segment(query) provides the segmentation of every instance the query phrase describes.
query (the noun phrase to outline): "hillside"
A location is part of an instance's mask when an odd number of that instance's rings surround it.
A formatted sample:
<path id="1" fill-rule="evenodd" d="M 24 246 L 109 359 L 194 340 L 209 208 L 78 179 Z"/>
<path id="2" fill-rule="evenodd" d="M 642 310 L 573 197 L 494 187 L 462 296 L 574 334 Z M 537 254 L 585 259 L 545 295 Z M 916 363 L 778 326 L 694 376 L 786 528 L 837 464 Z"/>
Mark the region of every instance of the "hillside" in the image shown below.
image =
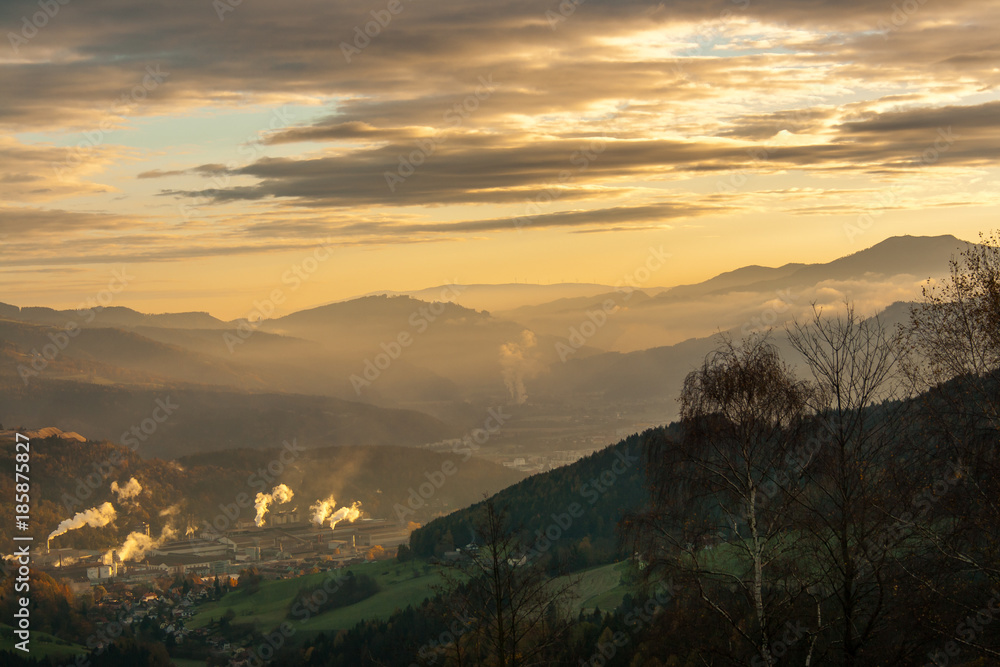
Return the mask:
<path id="1" fill-rule="evenodd" d="M 862 280 L 880 276 L 910 274 L 922 279 L 947 273 L 949 260 L 967 247 L 968 243 L 949 234 L 934 237 L 908 236 L 892 237 L 864 250 L 824 263 L 803 265 L 789 264 L 777 269 L 768 269 L 761 267 L 749 267 L 718 276 L 701 284 L 671 289 L 658 296 L 662 299 L 723 294 L 736 291 L 755 292 L 768 292 L 809 286 L 826 281 Z"/>
<path id="2" fill-rule="evenodd" d="M 246 389 L 265 389 L 264 385 L 253 372 L 235 363 L 233 359 L 222 359 L 178 346 L 149 339 L 132 331 L 116 328 L 90 328 L 70 329 L 74 334 L 67 333 L 65 320 L 54 326 L 0 319 L 0 340 L 4 345 L 0 359 L 0 374 L 15 374 L 29 383 L 35 378 L 69 378 L 92 382 L 113 382 L 125 384 L 160 384 L 168 382 L 183 382 L 201 384 L 239 386 Z"/>
<path id="3" fill-rule="evenodd" d="M 647 494 L 644 471 L 644 452 L 650 439 L 667 437 L 668 430 L 660 428 L 633 435 L 572 464 L 530 477 L 493 495 L 494 502 L 508 511 L 511 525 L 530 537 L 527 544 L 541 555 L 554 558 L 572 571 L 589 565 L 607 563 L 620 558 L 623 552 L 619 545 L 618 523 L 626 513 L 643 508 Z M 411 547 L 414 553 L 422 557 L 440 556 L 443 552 L 481 540 L 476 534 L 474 527 L 481 502 L 434 521 L 411 534 Z"/>
<path id="4" fill-rule="evenodd" d="M 141 313 L 130 308 L 115 306 L 100 307 L 95 302 L 88 306 L 84 304 L 80 310 L 60 310 L 43 307 L 20 307 L 0 302 L 0 318 L 61 327 L 72 320 L 81 326 L 130 328 L 142 326 L 163 328 L 214 329 L 226 328 L 228 324 L 204 312 L 149 314 Z"/>
<path id="5" fill-rule="evenodd" d="M 589 283 L 565 283 L 547 284 L 507 283 L 505 284 L 478 284 L 462 285 L 459 293 L 455 295 L 451 285 L 443 285 L 408 291 L 378 290 L 362 296 L 386 295 L 393 296 L 403 295 L 426 301 L 441 301 L 446 290 L 451 295 L 448 300 L 467 308 L 492 312 L 508 310 L 528 305 L 538 305 L 560 299 L 582 297 L 586 298 L 612 290 L 614 286 Z"/>
<path id="6" fill-rule="evenodd" d="M 218 517 L 220 509 L 241 493 L 255 494 L 283 482 L 295 492 L 292 505 L 305 513 L 308 505 L 333 495 L 345 505 L 358 500 L 367 516 L 388 519 L 395 523 L 423 522 L 480 500 L 484 491 L 494 491 L 524 479 L 525 474 L 477 459 L 464 462 L 447 455 L 392 445 L 376 448 L 356 446 L 320 448 L 302 451 L 293 448 L 241 449 L 196 454 L 176 461 L 143 458 L 125 446 L 106 442 L 82 442 L 54 437 L 32 441 L 33 525 L 36 535 L 45 535 L 70 514 L 111 500 L 119 514 L 113 523 L 101 528 L 83 528 L 61 536 L 53 546 L 104 549 L 119 543 L 135 524 L 147 522 L 156 536 L 168 522 L 182 534 L 189 525 L 198 531 Z M 458 470 L 420 506 L 401 517 L 395 510 L 396 504 L 407 504 L 410 491 L 428 482 L 427 474 L 442 470 L 450 460 Z M 119 503 L 110 489 L 111 481 L 122 483 L 135 476 L 142 488 L 134 503 Z M 0 539 L 9 539 L 9 526 L 13 525 L 13 506 L 9 502 L 0 507 Z M 12 438 L 0 442 L 0 465 L 14 466 Z M 13 476 L 0 480 L 0 493 L 13 494 Z M 278 472 L 265 485 L 265 471 L 276 461 L 283 461 Z M 84 481 L 98 465 L 102 473 L 95 486 Z M 241 511 L 241 518 L 253 519 L 253 506 Z M 171 507 L 168 517 L 160 514 Z"/>
<path id="7" fill-rule="evenodd" d="M 457 436 L 460 430 L 423 413 L 408 410 L 392 409 L 327 397 L 271 393 L 246 393 L 180 385 L 149 387 L 103 386 L 70 381 L 35 379 L 27 388 L 16 378 L 5 379 L 0 407 L 0 423 L 15 425 L 56 425 L 65 431 L 75 431 L 92 440 L 108 440 L 134 445 L 142 457 L 174 458 L 194 453 L 237 448 L 270 448 L 294 437 L 305 448 L 338 445 L 416 445 Z M 155 415 L 162 419 L 149 433 L 134 432 L 146 419 L 150 424 L 159 400 L 174 406 L 166 416 L 162 410 Z"/>

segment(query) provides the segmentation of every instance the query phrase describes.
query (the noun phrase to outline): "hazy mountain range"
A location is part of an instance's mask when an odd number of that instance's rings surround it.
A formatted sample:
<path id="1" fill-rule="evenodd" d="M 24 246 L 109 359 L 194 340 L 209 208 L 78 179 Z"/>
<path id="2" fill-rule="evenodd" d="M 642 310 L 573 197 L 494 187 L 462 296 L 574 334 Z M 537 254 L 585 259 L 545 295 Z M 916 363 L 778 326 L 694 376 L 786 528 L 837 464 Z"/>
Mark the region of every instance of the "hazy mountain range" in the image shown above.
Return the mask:
<path id="1" fill-rule="evenodd" d="M 513 450 L 572 425 L 575 440 L 613 441 L 615 433 L 639 423 L 664 423 L 675 416 L 675 398 L 684 376 L 717 344 L 716 333 L 727 330 L 737 336 L 807 316 L 814 305 L 834 310 L 850 298 L 863 314 L 874 314 L 898 302 L 913 301 L 928 278 L 944 276 L 965 242 L 951 236 L 894 238 L 830 263 L 743 267 L 700 283 L 667 289 L 586 284 L 443 286 L 413 292 L 369 295 L 259 321 L 221 321 L 206 313 L 143 314 L 121 306 L 85 312 L 0 304 L 0 423 L 56 427 L 117 441 L 123 431 L 147 418 L 156 397 L 168 394 L 186 405 L 153 436 L 144 455 L 172 456 L 237 446 L 265 447 L 297 435 L 310 446 L 352 444 L 418 444 L 456 437 L 481 425 L 490 407 L 513 405 L 518 416 L 499 442 Z M 885 314 L 891 320 L 905 319 L 906 307 L 900 304 Z M 453 302 L 438 303 L 442 294 Z"/>

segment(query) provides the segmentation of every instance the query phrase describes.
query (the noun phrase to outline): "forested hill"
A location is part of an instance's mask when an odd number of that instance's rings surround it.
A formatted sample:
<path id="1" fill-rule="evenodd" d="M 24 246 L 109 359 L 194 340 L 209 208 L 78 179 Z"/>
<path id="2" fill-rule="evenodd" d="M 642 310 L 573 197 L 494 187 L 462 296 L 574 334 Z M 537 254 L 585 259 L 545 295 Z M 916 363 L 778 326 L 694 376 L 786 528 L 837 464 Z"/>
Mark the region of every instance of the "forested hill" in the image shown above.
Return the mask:
<path id="1" fill-rule="evenodd" d="M 618 522 L 625 514 L 639 509 L 645 504 L 648 494 L 644 472 L 644 451 L 651 438 L 665 438 L 676 426 L 646 430 L 597 452 L 573 464 L 533 476 L 501 491 L 493 497 L 498 506 L 507 510 L 511 526 L 531 535 L 528 545 L 540 554 L 556 556 L 553 565 L 560 564 L 571 570 L 593 564 L 610 562 L 622 556 L 617 533 Z M 475 533 L 474 524 L 483 502 L 435 520 L 411 534 L 411 548 L 418 556 L 430 557 L 481 540 Z"/>
<path id="2" fill-rule="evenodd" d="M 558 565 L 570 570 L 611 562 L 624 556 L 626 550 L 619 540 L 618 524 L 625 515 L 644 507 L 649 497 L 645 468 L 645 452 L 655 440 L 679 440 L 681 433 L 680 423 L 674 423 L 632 435 L 573 464 L 530 477 L 492 496 L 498 507 L 507 510 L 510 526 L 529 536 L 527 546 L 555 559 L 549 565 L 554 568 Z M 968 378 L 955 378 L 923 394 L 899 401 L 868 406 L 864 410 L 866 423 L 887 419 L 888 414 L 915 414 L 947 411 L 957 405 L 973 404 L 983 400 L 976 391 L 1000 392 L 1000 380 L 996 374 L 973 381 Z M 483 501 L 459 511 L 436 519 L 412 533 L 410 547 L 414 554 L 424 557 L 439 556 L 456 548 L 462 549 L 471 542 L 482 543 L 475 531 L 476 518 L 482 514 Z M 923 422 L 914 421 L 898 425 L 894 436 L 901 442 L 911 443 L 907 457 L 925 456 L 938 445 Z M 569 512 L 574 502 L 580 507 L 573 517 Z"/>
<path id="3" fill-rule="evenodd" d="M 104 527 L 84 527 L 57 538 L 52 547 L 104 549 L 120 543 L 136 524 L 149 523 L 152 535 L 160 535 L 168 523 L 182 535 L 189 526 L 200 532 L 227 507 L 233 507 L 238 516 L 225 515 L 232 521 L 254 518 L 255 510 L 248 502 L 238 507 L 233 501 L 242 494 L 252 500 L 257 492 L 266 492 L 279 483 L 287 484 L 296 496 L 286 509 L 297 508 L 305 521 L 309 504 L 334 494 L 344 505 L 359 500 L 367 517 L 396 519 L 392 506 L 405 500 L 408 490 L 428 481 L 423 471 L 438 470 L 451 463 L 447 455 L 414 448 L 387 445 L 379 447 L 350 446 L 303 449 L 236 449 L 206 452 L 172 461 L 142 458 L 128 447 L 110 442 L 80 442 L 52 437 L 31 440 L 32 517 L 39 530 L 47 533 L 72 514 L 111 501 L 117 510 L 117 519 Z M 476 501 L 483 488 L 512 484 L 523 479 L 523 473 L 476 458 L 464 464 L 460 474 L 406 519 L 418 522 Z M 110 488 L 112 481 L 124 486 L 134 476 L 142 491 L 128 502 L 122 504 Z M 15 454 L 12 435 L 0 437 L 0 465 L 13 470 Z M 9 540 L 9 528 L 14 522 L 14 503 L 0 504 L 0 540 Z M 0 477 L 0 494 L 13 499 L 14 476 Z"/>

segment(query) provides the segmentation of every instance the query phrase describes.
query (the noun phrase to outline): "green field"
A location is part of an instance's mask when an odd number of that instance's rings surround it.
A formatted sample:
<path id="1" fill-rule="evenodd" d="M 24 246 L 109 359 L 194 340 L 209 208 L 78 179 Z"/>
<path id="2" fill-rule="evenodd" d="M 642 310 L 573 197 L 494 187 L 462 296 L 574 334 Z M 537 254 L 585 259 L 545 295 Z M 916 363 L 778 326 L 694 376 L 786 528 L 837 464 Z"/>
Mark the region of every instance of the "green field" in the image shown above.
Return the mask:
<path id="1" fill-rule="evenodd" d="M 418 561 L 401 564 L 394 560 L 356 565 L 339 572 L 366 573 L 377 581 L 381 590 L 372 597 L 355 604 L 306 618 L 301 615 L 289 618 L 288 613 L 293 599 L 301 588 L 319 584 L 334 573 L 319 573 L 291 579 L 264 581 L 254 595 L 238 590 L 228 594 L 220 601 L 206 603 L 198 608 L 198 613 L 184 624 L 190 628 L 202 627 L 220 618 L 230 609 L 235 613 L 234 623 L 252 623 L 262 632 L 271 631 L 287 620 L 295 630 L 295 642 L 300 642 L 324 631 L 350 628 L 363 619 L 387 619 L 395 610 L 418 605 L 426 598 L 435 595 L 435 587 L 443 582 L 441 568 Z M 620 583 L 625 565 L 620 563 L 596 567 L 571 576 L 579 582 L 571 606 L 572 612 L 599 608 L 608 612 L 618 606 L 630 588 Z M 39 632 L 31 634 L 31 655 L 35 657 L 50 656 L 61 660 L 86 652 L 85 648 Z M 0 625 L 0 650 L 13 650 L 15 640 L 11 626 Z M 177 667 L 192 667 L 203 662 L 176 660 Z"/>
<path id="2" fill-rule="evenodd" d="M 89 650 L 83 646 L 71 643 L 57 637 L 42 632 L 31 631 L 29 646 L 30 652 L 30 657 L 50 657 L 60 660 L 65 660 L 71 658 L 80 653 L 85 653 Z M 23 654 L 19 651 L 15 651 L 15 644 L 19 641 L 13 633 L 15 629 L 8 625 L 0 624 L 0 651 L 14 651 L 19 654 Z"/>
<path id="3" fill-rule="evenodd" d="M 349 629 L 363 619 L 386 619 L 395 611 L 410 605 L 417 606 L 426 598 L 434 596 L 436 586 L 442 583 L 441 568 L 417 561 L 400 564 L 393 560 L 368 564 L 357 565 L 344 569 L 370 575 L 380 584 L 380 592 L 362 602 L 308 617 L 301 614 L 289 618 L 288 613 L 293 600 L 301 588 L 318 584 L 334 573 L 311 574 L 293 579 L 262 582 L 257 593 L 249 595 L 244 591 L 232 592 L 219 601 L 207 603 L 185 625 L 190 628 L 202 627 L 220 618 L 230 609 L 235 613 L 234 623 L 253 623 L 261 632 L 268 632 L 287 620 L 294 627 L 297 642 L 324 631 Z M 624 596 L 631 588 L 620 583 L 625 565 L 620 563 L 596 567 L 571 576 L 580 582 L 571 604 L 573 612 L 598 608 L 610 611 L 620 605 Z"/>
<path id="4" fill-rule="evenodd" d="M 419 605 L 424 599 L 435 595 L 434 586 L 442 581 L 439 568 L 416 561 L 403 564 L 394 561 L 384 561 L 373 563 L 356 565 L 337 572 L 342 574 L 351 569 L 357 574 L 365 573 L 378 581 L 381 591 L 373 596 L 356 604 L 332 610 L 307 619 L 300 615 L 288 619 L 288 612 L 295 596 L 301 588 L 319 584 L 335 573 L 319 573 L 286 580 L 262 581 L 258 592 L 252 595 L 240 590 L 226 595 L 221 601 L 203 604 L 196 615 L 186 622 L 188 628 L 201 627 L 219 618 L 231 609 L 235 613 L 234 623 L 253 623 L 260 630 L 265 632 L 275 628 L 287 619 L 299 633 L 306 636 L 325 630 L 350 628 L 363 618 L 387 618 L 394 611 L 410 605 Z"/>
<path id="5" fill-rule="evenodd" d="M 607 565 L 600 566 L 561 578 L 556 581 L 563 582 L 575 577 L 579 582 L 576 588 L 576 592 L 571 601 L 571 611 L 575 613 L 581 610 L 589 611 L 599 607 L 603 611 L 611 611 L 620 605 L 625 594 L 633 591 L 632 587 L 620 583 L 625 570 L 625 563 L 615 563 Z"/>

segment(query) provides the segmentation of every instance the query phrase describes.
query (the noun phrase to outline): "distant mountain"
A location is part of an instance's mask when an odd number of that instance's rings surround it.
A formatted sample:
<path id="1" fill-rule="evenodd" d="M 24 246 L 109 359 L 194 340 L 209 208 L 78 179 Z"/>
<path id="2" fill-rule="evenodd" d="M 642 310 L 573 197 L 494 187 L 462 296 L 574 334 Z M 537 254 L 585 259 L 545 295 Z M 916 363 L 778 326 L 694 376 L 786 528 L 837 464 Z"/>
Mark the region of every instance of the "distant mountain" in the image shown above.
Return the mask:
<path id="1" fill-rule="evenodd" d="M 155 341 L 128 330 L 115 328 L 79 328 L 71 338 L 64 328 L 66 321 L 53 326 L 0 319 L 0 339 L 5 345 L 0 351 L 0 374 L 9 373 L 20 376 L 27 371 L 29 380 L 42 374 L 49 378 L 68 378 L 94 382 L 134 384 L 159 384 L 175 382 L 236 386 L 246 389 L 262 390 L 267 388 L 254 373 L 228 360 Z"/>
<path id="2" fill-rule="evenodd" d="M 58 310 L 42 307 L 20 307 L 0 303 L 0 318 L 64 327 L 71 321 L 82 327 L 150 327 L 192 329 L 221 329 L 230 325 L 204 312 L 169 313 L 163 314 L 144 314 L 128 308 L 116 306 L 86 308 L 79 310 Z"/>
<path id="3" fill-rule="evenodd" d="M 662 405 L 661 418 L 664 422 L 677 418 L 677 401 L 686 375 L 700 366 L 707 355 L 720 345 L 718 334 L 686 340 L 677 344 L 624 353 L 610 352 L 580 354 L 555 367 L 529 384 L 529 391 L 539 400 L 579 400 L 584 397 L 595 403 L 607 405 L 626 405 L 636 408 L 643 405 Z M 802 361 L 789 344 L 783 326 L 789 311 L 776 320 L 772 338 L 784 360 L 794 368 Z M 908 323 L 912 303 L 898 302 L 877 313 L 882 324 L 891 329 Z M 747 333 L 740 326 L 723 332 L 738 340 Z M 754 331 L 763 332 L 766 327 L 754 327 Z"/>
<path id="4" fill-rule="evenodd" d="M 382 295 L 396 296 L 403 295 L 430 302 L 447 300 L 469 308 L 491 312 L 512 309 L 529 305 L 536 305 L 564 298 L 589 297 L 614 290 L 614 286 L 588 283 L 567 283 L 545 284 L 508 283 L 502 284 L 443 285 L 418 290 L 404 291 L 379 290 L 363 296 Z"/>
<path id="5" fill-rule="evenodd" d="M 765 267 L 753 265 L 720 274 L 708 280 L 701 283 L 673 287 L 660 293 L 657 298 L 663 300 L 688 300 L 711 294 L 719 293 L 736 289 L 745 289 L 747 285 L 768 281 L 779 280 L 789 277 L 807 265 L 803 264 L 793 263 L 776 268 Z"/>
<path id="6" fill-rule="evenodd" d="M 419 334 L 438 321 L 452 321 L 487 322 L 489 315 L 451 303 L 441 303 L 432 310 L 432 303 L 408 296 L 395 296 L 379 295 L 359 298 L 300 311 L 281 317 L 260 322 L 261 330 L 342 345 L 344 341 L 336 337 L 353 339 L 363 335 L 386 336 L 393 338 L 402 329 L 410 329 Z"/>
<path id="7" fill-rule="evenodd" d="M 519 369 L 505 366 L 502 349 L 508 345 L 520 345 L 525 335 L 526 326 L 452 303 L 431 303 L 407 296 L 379 295 L 318 307 L 260 323 L 260 331 L 307 339 L 321 343 L 328 353 L 353 360 L 353 366 L 343 378 L 376 378 L 360 387 L 361 397 L 374 400 L 422 401 L 427 399 L 426 389 L 433 389 L 435 399 L 462 400 L 470 395 L 489 396 L 494 401 L 506 394 L 505 379 L 522 371 L 536 371 L 555 361 L 554 340 L 544 337 L 530 338 L 526 345 L 531 348 L 514 352 Z M 381 367 L 372 368 L 377 360 Z"/>
<path id="8" fill-rule="evenodd" d="M 387 420 L 433 441 L 444 424 L 471 430 L 489 406 L 530 403 L 538 418 L 523 434 L 541 450 L 548 444 L 546 427 L 561 419 L 574 421 L 574 444 L 636 425 L 662 423 L 673 416 L 682 379 L 718 344 L 712 333 L 761 330 L 808 316 L 814 303 L 832 310 L 851 299 L 866 314 L 918 297 L 922 279 L 947 274 L 949 260 L 966 244 L 953 236 L 891 238 L 855 254 L 822 264 L 742 267 L 698 284 L 679 286 L 660 294 L 656 288 L 625 293 L 610 286 L 590 284 L 441 286 L 396 296 L 381 294 L 328 304 L 268 320 L 223 322 L 203 313 L 147 315 L 123 307 L 97 311 L 92 323 L 81 321 L 85 313 L 0 304 L 0 377 L 22 384 L 17 369 L 35 364 L 45 367 L 36 379 L 75 381 L 82 387 L 112 385 L 125 391 L 182 387 L 232 395 L 252 392 L 333 398 L 389 408 L 416 410 L 436 418 L 434 426 Z M 35 353 L 46 349 L 69 320 L 88 325 L 51 359 L 41 360 Z M 255 421 L 253 412 L 238 406 L 233 410 L 266 434 L 287 426 L 280 412 L 268 412 L 271 426 Z M 44 393 L 23 399 L 20 414 L 46 415 L 51 408 Z M 337 429 L 305 409 L 305 431 L 317 436 Z M 210 438 L 227 436 L 193 429 L 185 446 L 200 447 Z M 223 410 L 235 404 L 228 399 L 207 401 Z M 244 400 L 260 412 L 267 404 Z M 239 438 L 256 436 L 236 427 Z M 376 440 L 392 441 L 387 429 Z M 892 317 L 906 318 L 904 305 Z"/>
<path id="9" fill-rule="evenodd" d="M 651 298 L 645 291 L 637 289 L 630 291 L 611 291 L 589 296 L 563 298 L 541 304 L 524 306 L 510 310 L 501 311 L 494 314 L 507 319 L 517 321 L 536 321 L 548 318 L 556 318 L 567 313 L 579 314 L 590 310 L 601 309 L 606 301 L 610 300 L 616 304 L 634 306 Z"/>
<path id="10" fill-rule="evenodd" d="M 923 237 L 894 237 L 852 255 L 821 264 L 789 264 L 776 268 L 749 266 L 726 272 L 701 283 L 679 286 L 660 292 L 635 291 L 626 300 L 619 291 L 587 298 L 565 299 L 498 312 L 497 316 L 516 321 L 538 333 L 563 339 L 564 344 L 575 338 L 573 358 L 585 357 L 595 350 L 630 352 L 655 348 L 704 337 L 717 330 L 742 329 L 744 325 L 779 325 L 786 319 L 807 314 L 811 303 L 835 307 L 847 299 L 858 303 L 869 312 L 895 302 L 919 298 L 921 281 L 948 275 L 950 258 L 969 245 L 953 236 Z M 614 312 L 603 316 L 605 298 L 612 299 Z"/>
<path id="11" fill-rule="evenodd" d="M 811 286 L 827 281 L 865 280 L 878 276 L 912 275 L 920 279 L 947 274 L 951 258 L 967 248 L 969 244 L 949 234 L 935 237 L 905 236 L 891 237 L 871 247 L 833 261 L 819 264 L 789 264 L 775 269 L 753 266 L 726 273 L 699 284 L 668 289 L 657 297 L 662 300 L 724 294 L 734 292 L 772 292 L 778 290 Z"/>
<path id="12" fill-rule="evenodd" d="M 304 448 L 340 445 L 417 445 L 459 436 L 460 430 L 425 414 L 324 397 L 270 393 L 244 393 L 174 385 L 149 388 L 98 385 L 39 378 L 25 386 L 17 377 L 0 378 L 0 422 L 7 426 L 53 424 L 64 430 L 78 432 L 89 440 L 108 440 L 130 445 L 144 458 L 156 457 L 168 459 L 197 453 L 236 448 L 274 448 L 293 438 Z"/>

